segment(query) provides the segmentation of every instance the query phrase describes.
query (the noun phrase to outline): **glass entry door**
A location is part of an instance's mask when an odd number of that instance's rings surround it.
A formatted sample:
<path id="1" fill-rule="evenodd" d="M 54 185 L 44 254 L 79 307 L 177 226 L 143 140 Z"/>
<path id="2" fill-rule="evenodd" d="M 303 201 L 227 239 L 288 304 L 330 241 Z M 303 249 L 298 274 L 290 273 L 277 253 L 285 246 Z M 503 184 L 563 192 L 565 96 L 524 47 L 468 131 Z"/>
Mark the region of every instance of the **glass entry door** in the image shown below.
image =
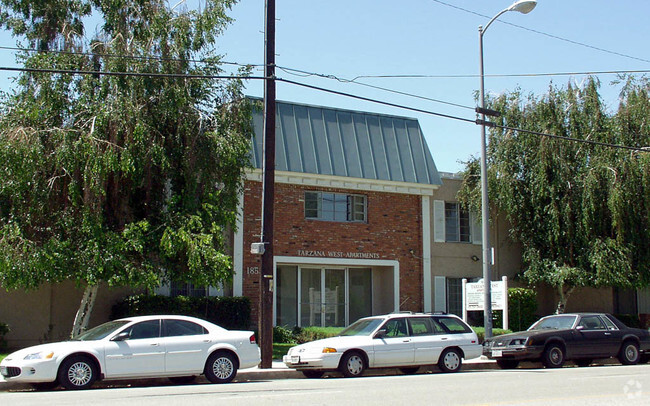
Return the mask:
<path id="1" fill-rule="evenodd" d="M 299 268 L 299 317 L 301 326 L 342 327 L 357 319 L 371 314 L 371 268 L 362 269 L 330 268 Z M 350 300 L 351 293 L 356 297 Z M 350 315 L 354 317 L 351 321 Z"/>

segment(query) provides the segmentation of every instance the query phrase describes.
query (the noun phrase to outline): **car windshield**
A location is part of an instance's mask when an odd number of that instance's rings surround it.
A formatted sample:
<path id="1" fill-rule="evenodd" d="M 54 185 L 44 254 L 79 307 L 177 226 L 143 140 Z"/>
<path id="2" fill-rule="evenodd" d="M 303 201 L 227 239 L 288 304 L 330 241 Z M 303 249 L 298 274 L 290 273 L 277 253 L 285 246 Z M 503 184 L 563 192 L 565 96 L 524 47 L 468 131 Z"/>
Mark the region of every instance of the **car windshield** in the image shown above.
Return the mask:
<path id="1" fill-rule="evenodd" d="M 371 334 L 383 321 L 383 319 L 361 319 L 349 326 L 340 333 L 339 336 L 366 336 Z"/>
<path id="2" fill-rule="evenodd" d="M 570 329 L 574 324 L 576 320 L 577 316 L 573 315 L 558 315 L 560 316 L 545 317 L 534 324 L 528 329 L 531 330 L 556 329 L 558 330 L 563 329 Z"/>
<path id="3" fill-rule="evenodd" d="M 118 321 L 113 321 L 102 324 L 91 329 L 73 338 L 73 340 L 78 341 L 90 341 L 103 339 L 112 333 L 131 321 L 121 320 Z"/>

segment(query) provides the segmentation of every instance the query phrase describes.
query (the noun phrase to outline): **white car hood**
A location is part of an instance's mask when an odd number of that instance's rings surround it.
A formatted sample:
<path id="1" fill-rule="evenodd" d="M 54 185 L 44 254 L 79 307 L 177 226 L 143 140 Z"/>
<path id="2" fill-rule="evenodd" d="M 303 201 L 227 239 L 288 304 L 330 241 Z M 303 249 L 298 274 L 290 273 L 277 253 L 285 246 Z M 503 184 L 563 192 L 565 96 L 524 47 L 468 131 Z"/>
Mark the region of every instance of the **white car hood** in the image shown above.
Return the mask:
<path id="1" fill-rule="evenodd" d="M 67 353 L 84 349 L 88 349 L 90 347 L 95 347 L 90 343 L 98 343 L 99 341 L 68 341 L 64 342 L 57 342 L 28 347 L 17 351 L 8 355 L 5 360 L 21 360 L 28 355 L 40 352 L 54 352 L 55 356 L 62 353 Z"/>
<path id="2" fill-rule="evenodd" d="M 298 351 L 303 350 L 303 351 L 320 350 L 325 347 L 330 347 L 335 348 L 339 351 L 346 348 L 359 345 L 372 339 L 370 336 L 337 336 L 305 343 L 292 348 L 292 350 Z"/>

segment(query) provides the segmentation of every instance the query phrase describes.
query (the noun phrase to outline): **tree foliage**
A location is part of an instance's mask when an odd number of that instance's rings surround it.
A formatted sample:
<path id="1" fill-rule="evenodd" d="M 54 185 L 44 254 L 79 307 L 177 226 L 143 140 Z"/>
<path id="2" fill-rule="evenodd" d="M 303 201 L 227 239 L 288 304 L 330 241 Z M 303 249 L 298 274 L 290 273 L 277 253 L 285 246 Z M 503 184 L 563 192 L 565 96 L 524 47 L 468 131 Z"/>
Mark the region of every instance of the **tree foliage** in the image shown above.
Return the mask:
<path id="1" fill-rule="evenodd" d="M 557 288 L 560 298 L 557 311 L 562 312 L 569 294 L 577 287 L 616 287 L 629 288 L 647 285 L 650 281 L 650 152 L 628 150 L 582 143 L 498 128 L 491 131 L 488 154 L 490 200 L 496 210 L 505 213 L 512 226 L 512 237 L 522 244 L 524 265 L 523 276 L 531 283 L 547 283 Z M 598 92 L 599 83 L 591 78 L 581 88 L 570 84 L 565 88 L 550 86 L 547 94 L 539 97 L 516 90 L 489 101 L 489 107 L 502 113 L 498 125 L 585 140 L 643 148 L 650 147 L 650 80 L 629 78 L 625 79 L 617 112 L 609 113 Z M 478 165 L 476 160 L 467 164 L 461 199 L 471 206 L 478 207 Z"/>
<path id="2" fill-rule="evenodd" d="M 98 72 L 86 75 L 32 71 L 18 75 L 15 91 L 2 97 L 0 121 L 0 285 L 6 288 L 35 288 L 45 282 L 73 281 L 90 286 L 103 282 L 113 285 L 156 287 L 163 280 L 191 281 L 203 285 L 215 285 L 232 277 L 231 259 L 226 253 L 225 231 L 235 224 L 237 200 L 242 187 L 243 171 L 249 164 L 250 107 L 241 94 L 242 82 L 217 80 L 213 78 L 191 79 L 183 75 L 215 76 L 222 72 L 215 51 L 218 36 L 230 21 L 226 14 L 234 0 L 207 0 L 199 9 L 173 8 L 164 0 L 0 0 L 0 25 L 14 34 L 26 47 L 40 50 L 23 52 L 17 57 L 24 68 Z M 102 23 L 89 38 L 84 24 L 97 19 Z M 134 75 L 107 75 L 102 72 L 129 73 Z"/>

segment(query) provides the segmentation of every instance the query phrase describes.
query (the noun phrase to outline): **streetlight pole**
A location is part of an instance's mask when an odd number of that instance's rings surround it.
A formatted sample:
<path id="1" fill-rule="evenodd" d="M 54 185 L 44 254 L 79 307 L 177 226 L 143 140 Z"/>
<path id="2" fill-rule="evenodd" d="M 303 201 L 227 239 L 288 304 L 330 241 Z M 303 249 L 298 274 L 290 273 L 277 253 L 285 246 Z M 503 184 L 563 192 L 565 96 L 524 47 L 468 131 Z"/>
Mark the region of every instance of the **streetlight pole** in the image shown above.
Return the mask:
<path id="1" fill-rule="evenodd" d="M 493 17 L 485 26 L 478 26 L 479 36 L 479 52 L 480 94 L 479 98 L 480 106 L 477 110 L 480 114 L 479 124 L 481 128 L 481 158 L 480 162 L 481 180 L 481 198 L 482 240 L 482 250 L 484 294 L 484 318 L 485 338 L 492 337 L 492 314 L 491 291 L 491 250 L 489 240 L 489 206 L 488 191 L 487 168 L 487 150 L 486 127 L 487 123 L 485 119 L 487 111 L 485 105 L 484 80 L 483 43 L 483 37 L 485 32 L 492 23 L 500 16 L 509 11 L 515 11 L 526 14 L 533 10 L 537 4 L 536 0 L 519 0 Z"/>

